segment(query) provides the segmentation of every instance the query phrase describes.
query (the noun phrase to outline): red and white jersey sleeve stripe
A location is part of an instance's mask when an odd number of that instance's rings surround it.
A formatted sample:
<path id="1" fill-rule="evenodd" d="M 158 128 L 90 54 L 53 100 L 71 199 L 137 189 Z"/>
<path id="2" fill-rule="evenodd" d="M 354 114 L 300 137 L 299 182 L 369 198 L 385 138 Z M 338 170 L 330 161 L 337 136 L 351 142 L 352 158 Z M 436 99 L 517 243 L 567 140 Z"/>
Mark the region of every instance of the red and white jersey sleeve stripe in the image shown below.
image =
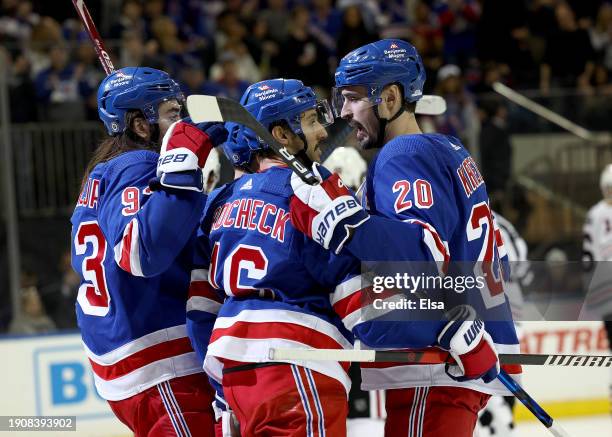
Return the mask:
<path id="1" fill-rule="evenodd" d="M 138 220 L 134 217 L 126 226 L 121 241 L 114 248 L 114 256 L 116 264 L 127 272 L 135 276 L 143 277 L 142 266 L 141 266 L 139 245 L 140 240 Z"/>
<path id="2" fill-rule="evenodd" d="M 429 223 L 416 219 L 410 219 L 405 222 L 421 225 L 423 228 L 423 241 L 428 248 L 434 260 L 438 265 L 439 274 L 446 274 L 450 260 L 450 255 L 448 243 L 442 239 L 434 227 Z"/>
<path id="3" fill-rule="evenodd" d="M 330 297 L 331 303 L 335 312 L 340 316 L 346 328 L 352 331 L 355 326 L 381 316 L 392 310 L 386 308 L 393 307 L 389 305 L 380 306 L 386 309 L 376 309 L 372 305 L 375 299 L 379 299 L 385 303 L 399 301 L 402 297 L 401 293 L 390 291 L 384 291 L 381 293 L 374 293 L 370 284 L 365 282 L 361 275 L 356 275 L 345 280 L 336 287 L 334 292 Z"/>

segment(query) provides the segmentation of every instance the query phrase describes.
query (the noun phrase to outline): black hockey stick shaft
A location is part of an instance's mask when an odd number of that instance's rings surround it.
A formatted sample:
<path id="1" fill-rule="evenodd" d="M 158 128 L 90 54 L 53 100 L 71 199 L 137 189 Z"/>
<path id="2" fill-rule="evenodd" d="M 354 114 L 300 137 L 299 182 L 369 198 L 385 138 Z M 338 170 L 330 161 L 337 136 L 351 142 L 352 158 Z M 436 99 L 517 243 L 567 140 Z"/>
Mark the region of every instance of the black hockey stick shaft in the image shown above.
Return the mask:
<path id="1" fill-rule="evenodd" d="M 356 349 L 348 350 L 344 349 L 280 348 L 270 348 L 270 359 L 274 361 L 290 360 L 323 361 L 358 362 L 387 362 L 421 364 L 440 364 L 453 362 L 453 358 L 448 352 L 440 349 L 434 349 L 419 351 L 379 351 L 363 349 Z M 506 365 L 527 365 L 550 366 L 583 367 L 612 367 L 612 355 L 584 355 L 562 354 L 498 354 L 500 363 Z"/>
<path id="2" fill-rule="evenodd" d="M 499 354 L 499 360 L 501 364 L 510 365 L 564 366 L 569 367 L 612 367 L 612 355 L 605 356 L 589 355 L 566 355 L 544 354 Z M 448 355 L 444 356 L 446 353 L 413 352 L 381 351 L 376 351 L 375 356 L 375 362 L 388 362 L 427 363 L 436 363 L 449 362 L 452 358 Z"/>
<path id="3" fill-rule="evenodd" d="M 187 97 L 187 108 L 191 118 L 194 123 L 199 123 L 213 121 L 239 123 L 250 129 L 276 152 L 283 161 L 305 182 L 312 185 L 318 184 L 319 182 L 310 169 L 305 166 L 291 153 L 283 145 L 276 141 L 269 131 L 238 102 L 233 100 L 221 97 L 201 95 L 192 95 Z"/>
<path id="4" fill-rule="evenodd" d="M 580 367 L 612 367 L 612 355 L 591 355 L 551 354 L 500 354 L 500 363 L 505 364 L 530 365 L 553 366 Z"/>

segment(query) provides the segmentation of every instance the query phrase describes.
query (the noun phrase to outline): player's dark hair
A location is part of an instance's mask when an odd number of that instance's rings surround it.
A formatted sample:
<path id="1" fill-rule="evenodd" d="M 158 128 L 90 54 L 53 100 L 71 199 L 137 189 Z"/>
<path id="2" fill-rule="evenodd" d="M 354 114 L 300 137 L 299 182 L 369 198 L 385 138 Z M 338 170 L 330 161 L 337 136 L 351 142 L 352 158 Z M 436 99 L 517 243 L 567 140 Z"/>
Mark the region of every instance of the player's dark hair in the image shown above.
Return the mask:
<path id="1" fill-rule="evenodd" d="M 252 159 L 250 164 L 248 170 L 252 172 L 256 172 L 257 170 L 256 166 L 257 167 L 256 163 L 258 158 L 260 159 L 267 158 L 276 158 L 279 156 L 271 149 L 262 149 L 254 152 L 253 155 L 254 158 Z"/>
<path id="2" fill-rule="evenodd" d="M 410 102 L 404 101 L 405 109 L 406 111 L 414 114 L 416 109 L 417 102 Z"/>
<path id="3" fill-rule="evenodd" d="M 91 172 L 99 163 L 106 162 L 118 156 L 123 153 L 133 150 L 149 149 L 157 151 L 157 144 L 150 142 L 146 142 L 130 129 L 136 118 L 145 118 L 140 110 L 133 110 L 126 113 L 126 124 L 128 127 L 125 132 L 115 136 L 105 138 L 97 147 L 93 153 L 92 157 L 86 167 L 81 183 L 79 194 L 83 189 Z"/>
<path id="4" fill-rule="evenodd" d="M 277 120 L 272 122 L 269 127 L 269 131 L 272 132 L 273 129 L 278 126 L 282 127 L 282 128 L 291 131 L 289 132 L 293 132 L 287 121 L 283 119 L 284 120 Z"/>

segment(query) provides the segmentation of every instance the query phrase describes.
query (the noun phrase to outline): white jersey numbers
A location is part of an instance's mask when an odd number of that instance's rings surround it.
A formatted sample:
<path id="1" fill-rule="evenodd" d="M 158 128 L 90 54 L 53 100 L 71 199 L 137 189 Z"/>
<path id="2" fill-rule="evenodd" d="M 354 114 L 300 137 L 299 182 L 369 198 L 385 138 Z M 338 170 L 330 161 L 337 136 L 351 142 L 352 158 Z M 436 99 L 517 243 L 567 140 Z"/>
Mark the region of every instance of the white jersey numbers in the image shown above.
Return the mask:
<path id="1" fill-rule="evenodd" d="M 80 224 L 75 236 L 74 242 L 76 255 L 85 255 L 89 244 L 91 248 L 91 254 L 83 259 L 81 268 L 84 281 L 79 288 L 78 292 L 77 301 L 84 314 L 103 317 L 109 312 L 111 299 L 108 291 L 104 265 L 103 265 L 106 255 L 107 247 L 107 243 L 101 229 L 96 221 L 88 221 Z"/>
<path id="2" fill-rule="evenodd" d="M 501 235 L 496 229 L 490 208 L 486 202 L 480 202 L 472 207 L 471 214 L 467 224 L 466 231 L 468 241 L 474 241 L 482 238 L 482 246 L 476 264 L 474 274 L 484 276 L 487 286 L 480 290 L 485 304 L 488 309 L 504 303 L 505 301 L 501 262 L 495 246 L 502 246 Z"/>
<path id="3" fill-rule="evenodd" d="M 251 284 L 263 279 L 267 273 L 269 261 L 266 255 L 260 247 L 244 244 L 240 244 L 233 249 L 223 262 L 223 270 L 222 274 L 223 282 L 222 286 L 227 295 L 231 296 L 242 297 L 253 294 L 253 292 L 259 290 Z M 216 242 L 213 249 L 209 273 L 209 282 L 217 289 L 221 288 L 217 282 L 216 277 L 219 266 L 218 266 L 220 247 L 220 243 Z"/>

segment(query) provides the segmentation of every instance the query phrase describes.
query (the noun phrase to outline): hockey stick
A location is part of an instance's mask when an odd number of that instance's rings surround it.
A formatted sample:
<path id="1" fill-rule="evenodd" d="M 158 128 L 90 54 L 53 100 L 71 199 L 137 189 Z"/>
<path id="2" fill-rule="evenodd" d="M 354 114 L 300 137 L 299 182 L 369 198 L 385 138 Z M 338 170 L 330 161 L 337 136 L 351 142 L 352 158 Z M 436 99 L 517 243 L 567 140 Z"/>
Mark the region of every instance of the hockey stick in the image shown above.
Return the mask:
<path id="1" fill-rule="evenodd" d="M 271 361 L 302 360 L 353 362 L 397 362 L 417 364 L 442 364 L 451 361 L 450 355 L 444 351 L 418 351 L 410 352 L 359 350 L 311 349 L 296 349 L 270 348 L 269 357 Z M 551 355 L 503 354 L 499 354 L 500 364 L 547 365 L 581 365 L 588 366 L 590 361 L 594 367 L 610 367 L 612 360 L 612 356 Z M 570 437 L 553 419 L 537 402 L 526 393 L 519 384 L 515 381 L 502 369 L 497 377 L 515 397 L 519 399 L 552 434 L 557 437 Z M 561 357 L 559 363 L 551 364 Z M 581 363 L 586 364 L 570 364 L 575 361 Z"/>
<path id="2" fill-rule="evenodd" d="M 314 176 L 311 171 L 303 165 L 283 146 L 275 140 L 267 129 L 262 125 L 241 105 L 237 102 L 227 98 L 203 95 L 192 95 L 187 97 L 187 109 L 191 118 L 194 123 L 211 122 L 233 122 L 242 124 L 252 130 L 280 156 L 300 177 L 303 181 L 311 185 L 319 183 Z M 428 115 L 437 115 L 446 111 L 446 101 L 441 96 L 424 96 L 417 102 L 416 113 Z"/>
<path id="3" fill-rule="evenodd" d="M 554 422 L 554 420 L 529 394 L 513 379 L 502 369 L 497 377 L 504 385 L 516 398 L 520 400 L 527 409 L 544 425 L 553 436 L 558 437 L 572 437 L 559 424 Z"/>
<path id="4" fill-rule="evenodd" d="M 536 102 L 517 92 L 500 82 L 494 82 L 493 87 L 494 91 L 516 104 L 523 107 L 554 124 L 566 130 L 576 136 L 585 140 L 599 142 L 606 144 L 611 141 L 609 133 L 598 134 L 590 131 L 580 126 L 568 119 Z"/>
<path id="5" fill-rule="evenodd" d="M 438 351 L 433 350 L 421 351 L 387 351 L 365 350 L 321 349 L 310 349 L 270 348 L 269 355 L 271 361 L 294 360 L 318 361 L 365 362 L 390 362 L 420 364 L 439 364 L 451 362 L 452 358 L 448 352 L 442 350 Z M 569 367 L 612 367 L 612 355 L 602 355 L 598 356 L 586 355 L 530 354 L 499 354 L 499 360 L 501 364 L 510 365 L 564 366 Z"/>
<path id="6" fill-rule="evenodd" d="M 98 58 L 106 74 L 108 75 L 115 71 L 114 66 L 100 36 L 88 10 L 83 0 L 72 0 L 72 2 L 93 44 L 98 56 Z"/>
<path id="7" fill-rule="evenodd" d="M 187 97 L 187 109 L 192 120 L 195 123 L 210 122 L 233 122 L 241 124 L 254 131 L 256 135 L 272 148 L 280 157 L 303 181 L 311 185 L 320 183 L 314 176 L 312 172 L 295 158 L 284 146 L 276 141 L 268 130 L 255 119 L 240 103 L 233 100 L 221 97 L 202 95 L 191 95 Z"/>
<path id="8" fill-rule="evenodd" d="M 187 97 L 187 108 L 193 122 L 198 123 L 206 121 L 217 121 L 222 122 L 231 121 L 243 124 L 251 129 L 277 152 L 280 156 L 306 183 L 317 185 L 318 181 L 314 176 L 311 171 L 304 166 L 283 146 L 274 140 L 271 134 L 243 107 L 239 103 L 232 100 L 210 96 L 200 96 L 195 95 Z M 74 6 L 85 27 L 93 43 L 99 59 L 107 75 L 115 71 L 115 69 L 87 8 L 83 0 L 72 0 Z"/>
<path id="9" fill-rule="evenodd" d="M 441 115 L 446 111 L 447 107 L 446 101 L 443 97 L 435 95 L 423 95 L 421 99 L 418 100 L 415 109 L 415 114 L 426 115 Z"/>

